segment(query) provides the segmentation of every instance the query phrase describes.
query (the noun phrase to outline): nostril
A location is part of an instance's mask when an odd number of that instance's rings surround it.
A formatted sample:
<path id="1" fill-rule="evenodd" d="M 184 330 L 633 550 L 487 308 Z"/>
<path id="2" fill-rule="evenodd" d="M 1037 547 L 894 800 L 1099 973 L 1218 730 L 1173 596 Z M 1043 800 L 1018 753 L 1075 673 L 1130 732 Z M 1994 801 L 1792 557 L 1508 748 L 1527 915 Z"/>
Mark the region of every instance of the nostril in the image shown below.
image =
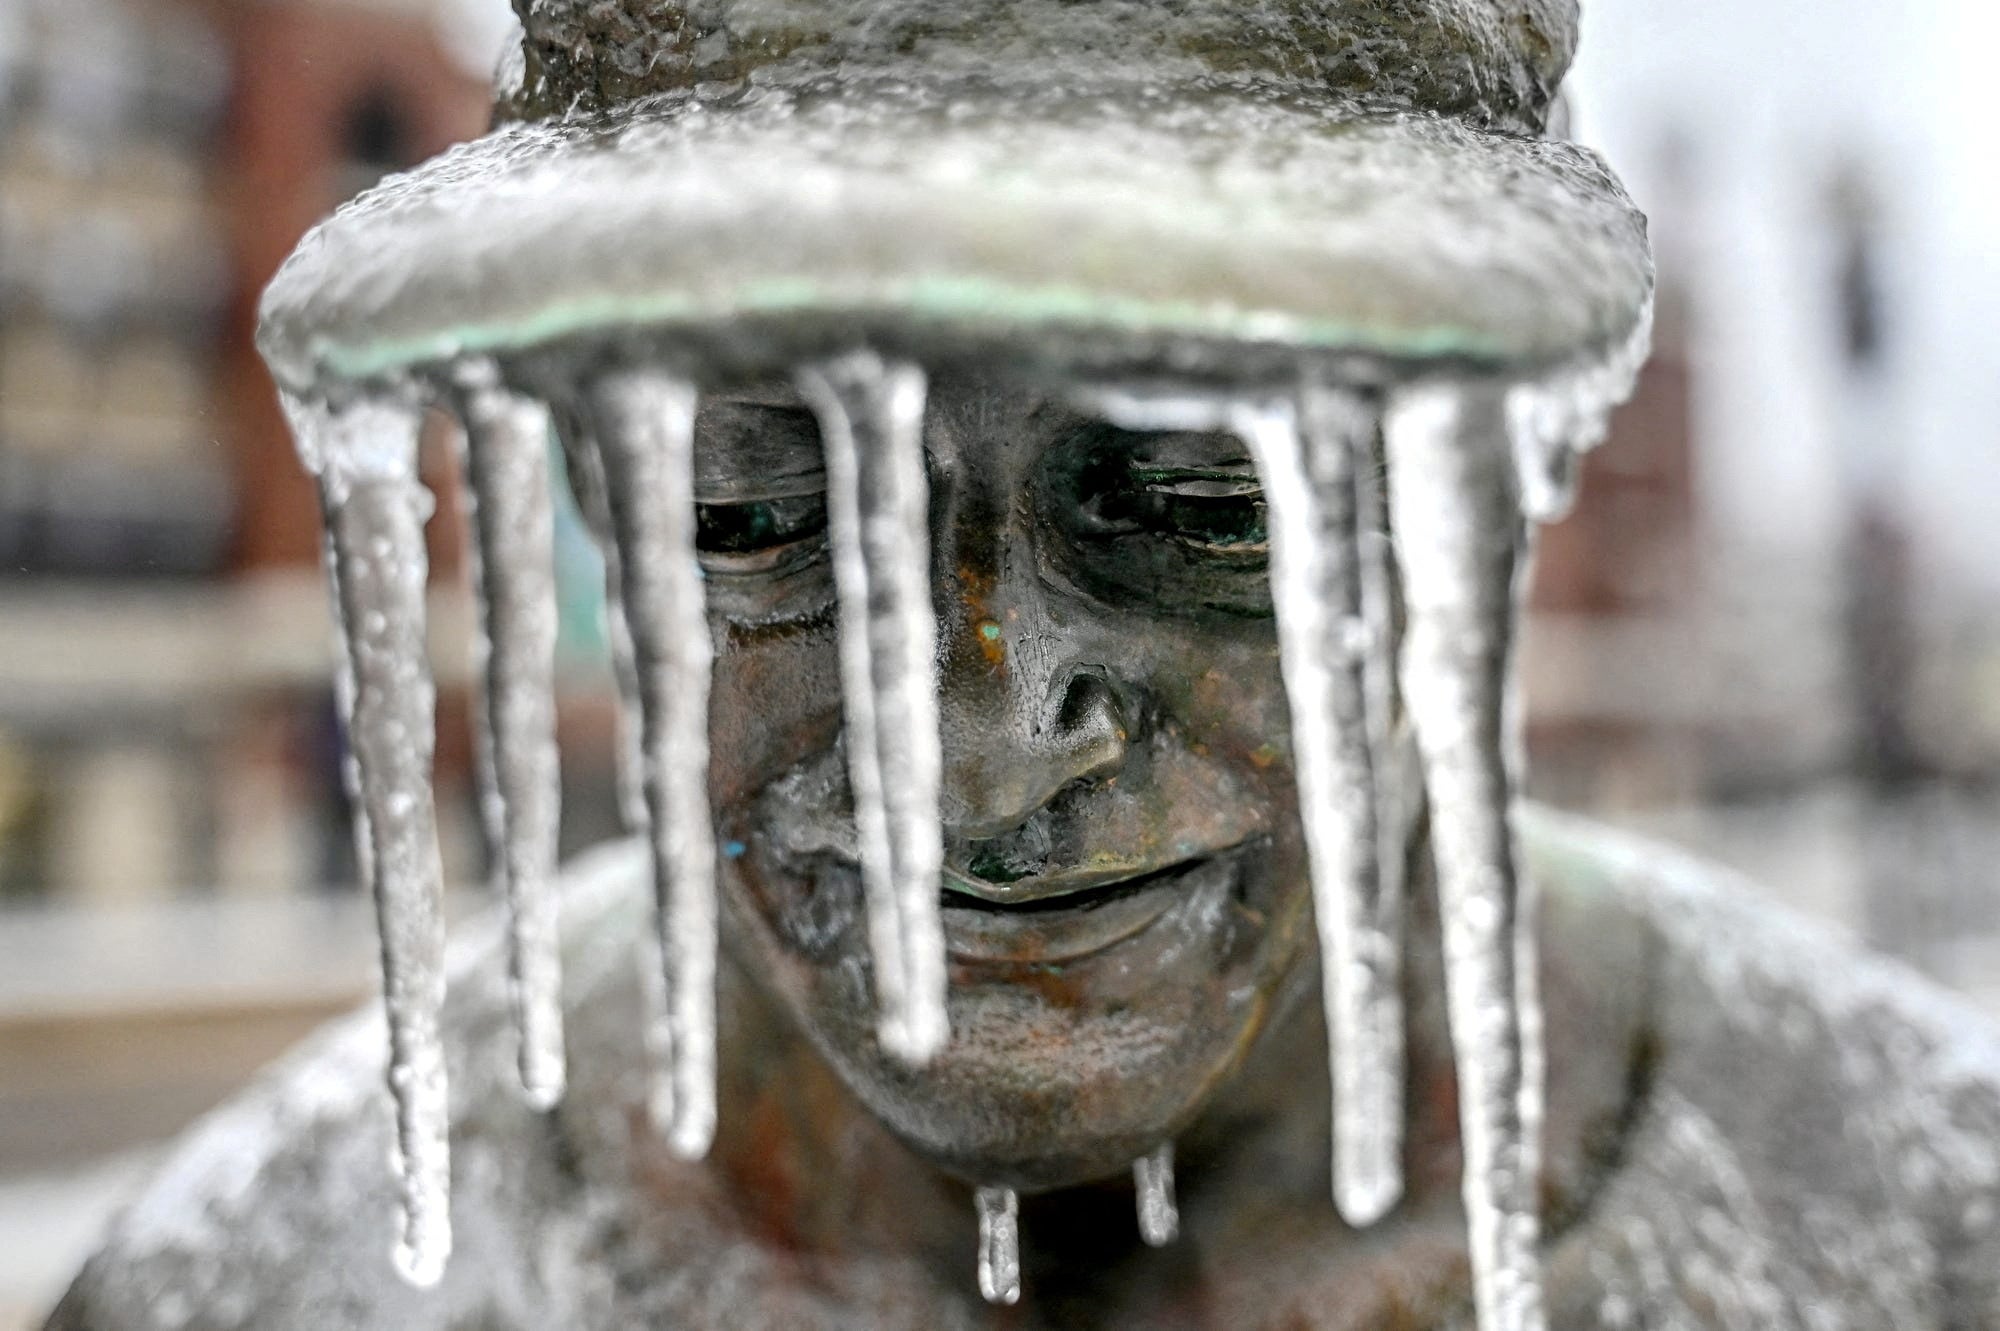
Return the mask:
<path id="1" fill-rule="evenodd" d="M 1100 668 L 1082 667 L 1071 675 L 1058 705 L 1055 722 L 1056 735 L 1065 740 L 1084 743 L 1107 740 L 1121 744 L 1127 737 L 1127 728 L 1117 694 Z"/>

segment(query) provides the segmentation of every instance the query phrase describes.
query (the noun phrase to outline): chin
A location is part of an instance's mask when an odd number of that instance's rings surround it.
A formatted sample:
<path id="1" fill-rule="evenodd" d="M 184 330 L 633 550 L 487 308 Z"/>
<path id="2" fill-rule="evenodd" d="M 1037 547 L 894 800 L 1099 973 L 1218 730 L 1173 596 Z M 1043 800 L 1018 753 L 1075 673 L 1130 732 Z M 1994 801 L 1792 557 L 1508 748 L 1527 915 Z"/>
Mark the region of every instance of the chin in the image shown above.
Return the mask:
<path id="1" fill-rule="evenodd" d="M 750 833 L 746 853 L 730 864 L 725 886 L 736 943 L 784 1012 L 873 1115 L 923 1158 L 970 1183 L 1039 1192 L 1116 1175 L 1187 1127 L 1228 1080 L 1268 1023 L 1289 976 L 1308 957 L 1309 891 L 1296 850 L 1259 835 L 1081 892 L 1011 904 L 947 892 L 943 910 L 950 976 L 950 1042 L 926 1067 L 910 1069 L 884 1054 L 878 1043 L 859 877 L 851 861 L 836 853 L 786 855 Z"/>

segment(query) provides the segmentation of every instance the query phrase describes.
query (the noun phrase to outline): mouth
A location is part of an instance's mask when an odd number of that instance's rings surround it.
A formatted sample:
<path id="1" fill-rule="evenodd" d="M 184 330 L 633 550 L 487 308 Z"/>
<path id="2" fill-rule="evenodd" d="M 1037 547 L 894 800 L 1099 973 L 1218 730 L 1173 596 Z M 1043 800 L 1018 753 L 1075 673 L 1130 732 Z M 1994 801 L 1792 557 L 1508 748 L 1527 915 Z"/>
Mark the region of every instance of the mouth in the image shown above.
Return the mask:
<path id="1" fill-rule="evenodd" d="M 958 961 L 1033 966 L 1076 961 L 1110 949 L 1165 923 L 1204 918 L 1220 908 L 1240 885 L 1243 857 L 1237 847 L 1152 868 L 1092 870 L 1000 884 L 949 865 L 944 872 L 942 914 L 947 952 Z"/>

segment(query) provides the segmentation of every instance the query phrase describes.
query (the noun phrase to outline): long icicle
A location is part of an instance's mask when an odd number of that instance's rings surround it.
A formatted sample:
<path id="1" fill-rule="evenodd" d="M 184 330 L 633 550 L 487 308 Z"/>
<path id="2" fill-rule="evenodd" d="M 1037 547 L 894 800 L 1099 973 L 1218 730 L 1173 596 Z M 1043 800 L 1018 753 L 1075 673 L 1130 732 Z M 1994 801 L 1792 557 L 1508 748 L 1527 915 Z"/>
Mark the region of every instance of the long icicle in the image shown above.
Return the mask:
<path id="1" fill-rule="evenodd" d="M 1168 1142 L 1134 1163 L 1134 1171 L 1138 1221 L 1142 1240 L 1150 1247 L 1163 1247 L 1175 1241 L 1180 1229 L 1175 1182 L 1173 1144 Z"/>
<path id="2" fill-rule="evenodd" d="M 538 1110 L 558 1103 L 565 1085 L 559 922 L 555 888 L 561 796 L 554 693 L 557 625 L 548 410 L 538 402 L 506 391 L 492 362 L 480 360 L 460 370 L 457 406 L 461 417 L 472 570 L 480 621 L 482 692 L 479 702 L 482 802 L 498 881 L 509 910 L 509 965 L 518 1047 L 518 1073 L 526 1098 Z"/>
<path id="3" fill-rule="evenodd" d="M 981 1187 L 976 1190 L 975 1201 L 979 1226 L 978 1283 L 983 1298 L 990 1304 L 1005 1306 L 1018 1303 L 1021 1291 L 1018 1224 L 1018 1196 L 1012 1189 L 1003 1187 Z"/>
<path id="4" fill-rule="evenodd" d="M 1480 1331 L 1539 1331 L 1545 1324 L 1539 1257 L 1538 1187 L 1543 1064 L 1531 881 L 1520 871 L 1511 818 L 1520 762 L 1507 700 L 1513 644 L 1513 586 L 1521 526 L 1503 395 L 1466 386 L 1420 385 L 1396 393 L 1386 419 L 1395 542 L 1408 614 L 1401 678 L 1425 768 L 1443 925 L 1448 1011 L 1459 1085 L 1465 1203 Z"/>
<path id="5" fill-rule="evenodd" d="M 554 412 L 554 427 L 563 452 L 568 479 L 581 516 L 602 560 L 605 602 L 605 629 L 614 684 L 619 702 L 614 759 L 621 821 L 627 832 L 641 832 L 647 824 L 643 774 L 643 743 L 638 675 L 630 628 L 624 608 L 623 574 L 612 523 L 602 457 L 585 407 L 571 404 Z"/>
<path id="6" fill-rule="evenodd" d="M 1362 667 L 1368 718 L 1368 736 L 1375 789 L 1380 896 L 1383 901 L 1401 903 L 1405 901 L 1407 844 L 1410 811 L 1406 783 L 1413 772 L 1397 715 L 1397 643 L 1395 573 L 1389 533 L 1388 490 L 1381 453 L 1379 410 L 1372 431 L 1356 435 L 1355 481 L 1364 655 Z"/>
<path id="7" fill-rule="evenodd" d="M 376 906 L 389 1040 L 388 1084 L 395 1107 L 394 1155 L 400 1186 L 401 1218 L 393 1256 L 398 1271 L 413 1284 L 426 1287 L 439 1280 L 451 1250 L 448 1087 L 440 1031 L 444 989 L 441 877 L 432 790 L 435 690 L 425 644 L 427 561 L 423 529 L 433 503 L 417 476 L 418 410 L 401 402 L 366 402 L 341 410 L 289 401 L 287 406 L 302 455 L 318 475 L 343 662 L 337 688 L 352 761 L 345 767 L 354 806 L 360 866 Z"/>
<path id="8" fill-rule="evenodd" d="M 1277 614 L 1281 667 L 1290 705 L 1295 770 L 1319 930 L 1333 1100 L 1333 1195 L 1343 1218 L 1359 1228 L 1379 1221 L 1400 1199 L 1405 1047 L 1401 994 L 1402 906 L 1398 880 L 1381 873 L 1366 664 L 1367 650 L 1355 474 L 1356 454 L 1371 449 L 1375 414 L 1353 395 L 1313 386 L 1301 395 L 1302 412 L 1285 402 L 1249 409 L 1239 430 L 1252 450 L 1262 482 L 1270 522 L 1272 595 Z"/>
<path id="9" fill-rule="evenodd" d="M 799 388 L 820 419 L 826 454 L 829 526 L 840 618 L 840 647 L 849 768 L 880 1016 L 879 1037 L 885 1050 L 913 1066 L 926 1062 L 948 1039 L 945 966 L 939 898 L 942 849 L 939 810 L 941 763 L 934 663 L 936 628 L 930 593 L 927 496 L 922 435 L 926 383 L 919 368 L 860 353 L 802 372 Z"/>
<path id="10" fill-rule="evenodd" d="M 623 604 L 634 647 L 642 718 L 644 774 L 660 943 L 666 970 L 666 1030 L 650 1032 L 652 1044 L 667 1053 L 670 1081 L 653 1097 L 671 1146 L 683 1158 L 698 1158 L 712 1142 L 716 1120 L 716 852 L 708 795 L 708 707 L 712 653 L 697 549 L 692 436 L 697 393 L 689 383 L 657 373 L 630 372 L 611 375 L 597 385 L 594 412 L 622 578 Z"/>

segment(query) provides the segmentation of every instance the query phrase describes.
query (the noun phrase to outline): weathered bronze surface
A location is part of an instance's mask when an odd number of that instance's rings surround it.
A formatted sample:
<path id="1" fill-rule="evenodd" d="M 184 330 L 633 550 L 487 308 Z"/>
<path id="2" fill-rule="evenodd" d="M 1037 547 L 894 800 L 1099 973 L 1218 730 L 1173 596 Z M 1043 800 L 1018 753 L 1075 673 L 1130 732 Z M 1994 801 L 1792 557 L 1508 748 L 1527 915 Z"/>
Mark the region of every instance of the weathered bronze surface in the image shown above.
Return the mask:
<path id="1" fill-rule="evenodd" d="M 86 1272 L 50 1325 L 63 1331 L 164 1327 L 437 1328 L 1323 1327 L 1377 1330 L 1468 1326 L 1468 1278 L 1436 916 L 1421 826 L 1410 844 L 1415 909 L 1407 975 L 1412 1066 L 1404 1203 L 1374 1230 L 1350 1231 L 1329 1206 L 1325 1058 L 1256 501 L 1211 480 L 1236 470 L 1242 446 L 1222 435 L 1120 435 L 1025 387 L 944 377 L 930 405 L 935 567 L 942 616 L 955 1040 L 933 1069 L 912 1074 L 877 1052 L 843 822 L 837 689 L 812 425 L 778 394 L 715 403 L 700 420 L 706 558 L 718 644 L 712 777 L 728 862 L 721 1136 L 704 1165 L 676 1162 L 646 1118 L 632 942 L 646 927 L 645 870 L 634 846 L 606 850 L 578 868 L 566 908 L 572 1089 L 552 1116 L 524 1108 L 498 1050 L 508 1015 L 492 937 L 471 943 L 454 971 L 450 1012 L 459 1251 L 438 1290 L 410 1290 L 386 1266 L 380 1017 L 363 1013 L 199 1131 Z M 1663 855 L 1531 813 L 1523 829 L 1540 884 L 1550 1075 L 1544 1187 L 1553 1326 L 1736 1326 L 1723 1308 L 1762 1307 L 1760 1326 L 1975 1326 L 1996 1298 L 1986 1162 L 2000 1119 L 1992 1038 L 1910 980 L 1885 978 Z M 1023 1201 L 1025 1305 L 986 1309 L 967 1279 L 975 1239 L 966 1178 L 1050 1190 Z M 1130 1159 L 1168 1134 L 1179 1141 L 1183 1239 L 1165 1251 L 1143 1247 L 1131 1219 Z M 1071 910 L 986 907 L 1175 865 L 1149 892 Z"/>
<path id="2" fill-rule="evenodd" d="M 1412 922 L 1404 968 L 1410 1067 L 1403 1200 L 1379 1226 L 1350 1230 L 1330 1205 L 1326 1053 L 1261 492 L 1233 434 L 1121 432 L 1082 412 L 1054 368 L 1150 373 L 1211 392 L 1340 362 L 1362 386 L 1525 370 L 1606 354 L 1641 325 L 1651 277 L 1640 221 L 1594 157 L 1536 137 L 1575 40 L 1576 6 L 1559 0 L 1195 0 L 1188 3 L 532 3 L 512 113 L 531 119 L 366 200 L 310 241 L 267 307 L 266 346 L 288 390 L 337 396 L 399 389 L 477 350 L 556 396 L 611 364 L 665 363 L 707 392 L 695 439 L 702 561 L 717 655 L 709 729 L 725 916 L 720 1136 L 704 1164 L 677 1161 L 647 1118 L 634 943 L 647 927 L 646 866 L 628 845 L 578 865 L 566 903 L 570 1094 L 537 1116 L 510 1088 L 496 941 L 469 942 L 449 998 L 457 1254 L 435 1291 L 406 1288 L 388 1270 L 379 1015 L 341 1027 L 195 1134 L 81 1277 L 53 1328 L 451 1328 L 1318 1327 L 1362 1331 L 1469 1326 L 1472 1297 L 1436 892 L 1424 819 L 1409 829 Z M 1541 1178 L 1553 1326 L 1960 1327 L 1999 1324 L 2000 1060 L 1992 1035 L 1919 986 L 1883 976 L 1667 857 L 1525 810 L 1526 871 L 1538 884 L 1549 1073 Z M 799 356 L 864 343 L 923 362 L 931 378 L 924 430 L 940 676 L 952 1042 L 916 1072 L 880 1053 L 860 912 L 818 430 L 784 385 Z M 1026 1302 L 990 1310 L 971 1285 L 972 1184 L 1021 1188 Z M 1128 1168 L 1167 1139 L 1178 1145 L 1183 1237 L 1164 1251 L 1140 1243 Z M 566 205 L 618 206 L 621 189 L 643 201 L 601 233 Z"/>

